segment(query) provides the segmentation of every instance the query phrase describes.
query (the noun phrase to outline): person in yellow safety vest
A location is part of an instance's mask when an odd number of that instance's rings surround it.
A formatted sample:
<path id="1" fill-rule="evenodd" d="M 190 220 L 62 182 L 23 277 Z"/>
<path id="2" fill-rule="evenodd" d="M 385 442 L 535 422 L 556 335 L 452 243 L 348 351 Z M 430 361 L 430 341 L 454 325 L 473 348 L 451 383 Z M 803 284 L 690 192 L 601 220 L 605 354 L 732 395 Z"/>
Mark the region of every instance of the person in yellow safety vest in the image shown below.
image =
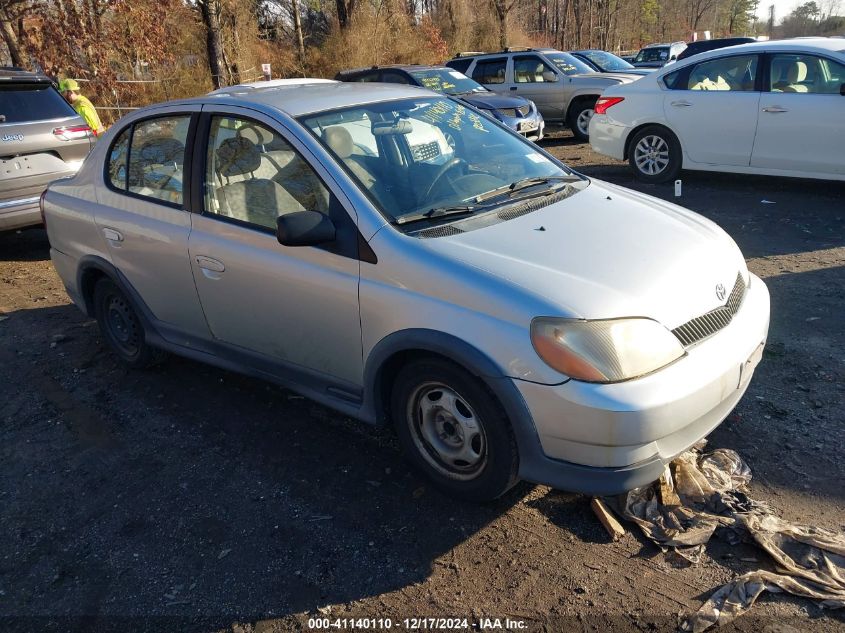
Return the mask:
<path id="1" fill-rule="evenodd" d="M 78 114 L 83 117 L 91 129 L 95 136 L 101 135 L 105 130 L 102 124 L 94 106 L 90 100 L 79 93 L 79 83 L 73 79 L 65 79 L 60 82 L 59 88 L 64 97 Z"/>

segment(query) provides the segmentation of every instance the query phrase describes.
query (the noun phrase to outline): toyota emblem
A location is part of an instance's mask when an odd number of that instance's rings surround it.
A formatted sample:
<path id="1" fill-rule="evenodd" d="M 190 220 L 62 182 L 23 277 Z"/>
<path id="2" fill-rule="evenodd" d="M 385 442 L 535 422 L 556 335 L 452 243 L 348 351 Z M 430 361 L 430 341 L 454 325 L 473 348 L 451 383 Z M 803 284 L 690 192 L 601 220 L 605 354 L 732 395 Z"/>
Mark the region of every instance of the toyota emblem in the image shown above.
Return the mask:
<path id="1" fill-rule="evenodd" d="M 721 301 L 725 299 L 726 293 L 725 287 L 721 284 L 716 285 L 716 294 L 717 298 Z"/>

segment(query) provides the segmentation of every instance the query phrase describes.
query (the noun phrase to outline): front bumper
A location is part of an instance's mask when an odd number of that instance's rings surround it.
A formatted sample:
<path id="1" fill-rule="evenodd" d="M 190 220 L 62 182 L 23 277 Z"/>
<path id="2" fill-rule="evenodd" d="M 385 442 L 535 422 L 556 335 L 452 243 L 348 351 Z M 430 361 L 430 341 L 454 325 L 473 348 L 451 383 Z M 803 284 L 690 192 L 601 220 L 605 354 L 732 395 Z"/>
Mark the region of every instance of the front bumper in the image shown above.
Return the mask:
<path id="1" fill-rule="evenodd" d="M 711 337 L 688 348 L 686 356 L 667 367 L 643 378 L 615 384 L 593 384 L 572 380 L 560 385 L 545 385 L 515 381 L 533 420 L 543 455 L 521 465 L 520 475 L 525 479 L 565 489 L 593 494 L 615 494 L 654 481 L 673 458 L 707 435 L 724 420 L 744 394 L 762 351 L 767 335 L 769 320 L 769 296 L 765 284 L 752 274 L 751 283 L 741 306 L 730 325 Z"/>
<path id="2" fill-rule="evenodd" d="M 502 115 L 500 119 L 503 123 L 527 139 L 536 142 L 543 139 L 544 134 L 545 122 L 539 112 L 525 117 L 513 118 Z"/>
<path id="3" fill-rule="evenodd" d="M 589 138 L 590 144 L 593 150 L 599 153 L 613 158 L 619 160 L 624 160 L 625 144 L 629 131 L 628 127 L 612 123 L 607 115 L 604 114 L 600 115 L 594 115 L 591 119 L 589 127 Z"/>

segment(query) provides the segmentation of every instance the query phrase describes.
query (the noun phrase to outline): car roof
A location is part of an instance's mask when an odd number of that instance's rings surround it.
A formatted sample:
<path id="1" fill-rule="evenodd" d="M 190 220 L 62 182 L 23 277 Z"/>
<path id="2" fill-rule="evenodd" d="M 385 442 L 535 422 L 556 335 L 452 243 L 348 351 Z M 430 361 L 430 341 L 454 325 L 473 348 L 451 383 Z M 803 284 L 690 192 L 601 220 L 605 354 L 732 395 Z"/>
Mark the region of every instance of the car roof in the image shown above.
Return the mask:
<path id="1" fill-rule="evenodd" d="M 687 59 L 717 57 L 725 54 L 729 48 L 730 54 L 746 52 L 776 52 L 807 51 L 815 49 L 845 54 L 845 45 L 840 38 L 808 37 L 791 39 L 762 41 L 758 41 L 710 50 L 688 58 Z"/>
<path id="2" fill-rule="evenodd" d="M 378 65 L 342 70 L 337 73 L 336 77 L 342 77 L 351 76 L 363 73 L 380 70 L 397 70 L 409 72 L 416 70 L 433 70 L 437 69 L 448 70 L 453 70 L 446 66 L 440 65 L 401 64 L 388 64 L 386 65 Z"/>
<path id="3" fill-rule="evenodd" d="M 255 104 L 267 106 L 283 111 L 293 117 L 335 109 L 399 99 L 426 96 L 442 98 L 440 94 L 415 86 L 399 84 L 327 82 L 250 88 L 214 93 L 194 99 L 181 101 L 177 103 L 218 103 L 222 105 L 244 105 Z"/>
<path id="4" fill-rule="evenodd" d="M 53 83 L 46 75 L 28 71 L 18 70 L 10 68 L 2 68 L 0 71 L 0 82 L 5 83 Z"/>
<path id="5" fill-rule="evenodd" d="M 226 86 L 210 92 L 209 94 L 219 94 L 235 92 L 246 90 L 251 90 L 281 86 L 298 86 L 323 83 L 336 83 L 335 80 L 319 78 L 286 78 L 284 79 L 266 80 L 239 84 L 231 86 Z"/>

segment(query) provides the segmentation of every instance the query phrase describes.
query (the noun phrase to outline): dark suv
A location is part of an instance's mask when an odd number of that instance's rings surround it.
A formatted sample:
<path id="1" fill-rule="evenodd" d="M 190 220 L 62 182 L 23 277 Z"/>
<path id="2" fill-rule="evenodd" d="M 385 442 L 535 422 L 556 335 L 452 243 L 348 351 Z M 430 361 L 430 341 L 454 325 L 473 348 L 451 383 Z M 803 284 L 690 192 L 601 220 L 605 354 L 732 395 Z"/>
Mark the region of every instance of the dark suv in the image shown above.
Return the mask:
<path id="1" fill-rule="evenodd" d="M 733 37 L 731 38 L 723 38 L 707 40 L 700 40 L 687 43 L 687 47 L 677 56 L 677 62 L 700 53 L 726 47 L 755 42 L 757 39 L 750 37 Z"/>
<path id="2" fill-rule="evenodd" d="M 517 95 L 501 95 L 492 91 L 460 72 L 447 67 L 414 65 L 397 66 L 376 66 L 339 72 L 336 76 L 336 80 L 348 82 L 378 82 L 408 84 L 422 87 L 451 96 L 486 113 L 532 141 L 540 141 L 543 137 L 545 124 L 542 116 L 533 102 Z"/>
<path id="3" fill-rule="evenodd" d="M 75 174 L 91 149 L 94 139 L 90 128 L 57 91 L 50 79 L 42 75 L 18 70 L 2 69 L 0 73 L 0 232 L 40 224 L 39 198 L 49 183 L 55 179 Z"/>

